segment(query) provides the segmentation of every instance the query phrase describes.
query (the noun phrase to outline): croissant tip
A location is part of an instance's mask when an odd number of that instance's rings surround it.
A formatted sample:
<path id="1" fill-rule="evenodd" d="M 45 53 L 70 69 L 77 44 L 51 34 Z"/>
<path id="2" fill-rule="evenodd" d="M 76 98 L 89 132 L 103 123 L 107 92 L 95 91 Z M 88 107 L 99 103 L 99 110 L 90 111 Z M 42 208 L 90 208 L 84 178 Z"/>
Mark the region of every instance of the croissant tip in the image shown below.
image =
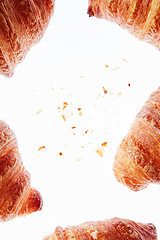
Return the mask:
<path id="1" fill-rule="evenodd" d="M 35 189 L 33 189 L 32 197 L 31 206 L 33 206 L 34 213 L 35 211 L 39 211 L 42 210 L 43 204 L 43 200 L 41 194 Z"/>
<path id="2" fill-rule="evenodd" d="M 93 17 L 94 16 L 94 12 L 91 6 L 89 6 L 87 12 L 88 15 L 89 13 L 89 17 Z"/>

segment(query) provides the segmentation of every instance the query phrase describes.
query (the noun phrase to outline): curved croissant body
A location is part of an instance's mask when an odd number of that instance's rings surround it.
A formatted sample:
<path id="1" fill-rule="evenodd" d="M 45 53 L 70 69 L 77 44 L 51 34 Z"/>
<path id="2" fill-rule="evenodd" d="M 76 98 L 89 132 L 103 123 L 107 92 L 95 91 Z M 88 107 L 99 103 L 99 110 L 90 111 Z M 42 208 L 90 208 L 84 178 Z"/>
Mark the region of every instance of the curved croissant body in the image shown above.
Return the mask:
<path id="1" fill-rule="evenodd" d="M 88 12 L 90 16 L 93 16 L 106 19 L 116 23 L 126 29 L 140 39 L 148 42 L 153 44 L 160 50 L 160 1 L 158 0 L 89 0 L 89 5 Z"/>
<path id="2" fill-rule="evenodd" d="M 7 76 L 11 76 L 17 64 L 22 61 L 25 56 L 32 45 L 38 42 L 42 37 L 47 27 L 51 17 L 53 13 L 54 5 L 54 0 L 1 0 L 0 3 L 0 73 L 1 73 Z"/>
<path id="3" fill-rule="evenodd" d="M 122 141 L 119 146 L 116 155 L 114 165 L 114 169 L 115 175 L 119 181 L 127 186 L 131 189 L 137 191 L 142 189 L 146 187 L 150 183 L 160 183 L 160 87 L 158 90 L 152 93 L 150 97 L 136 117 L 136 118 L 127 135 Z"/>
<path id="4" fill-rule="evenodd" d="M 17 216 L 29 214 L 36 211 L 41 210 L 42 206 L 42 197 L 38 191 L 31 187 L 30 182 L 30 175 L 25 169 L 22 162 L 21 157 L 18 151 L 18 146 L 17 141 L 15 135 L 8 125 L 2 121 L 0 121 L 0 221 L 6 221 L 11 219 Z"/>
<path id="5" fill-rule="evenodd" d="M 63 230 L 60 226 L 56 228 L 54 233 L 44 239 L 45 240 L 72 240 L 70 239 L 81 240 L 113 240 L 117 239 L 118 240 L 133 240 L 131 239 L 138 240 L 157 240 L 156 227 L 152 224 L 148 224 L 136 223 L 136 222 L 125 219 L 115 218 L 114 218 L 107 220 L 103 221 L 91 222 L 87 222 L 77 226 L 67 227 Z"/>

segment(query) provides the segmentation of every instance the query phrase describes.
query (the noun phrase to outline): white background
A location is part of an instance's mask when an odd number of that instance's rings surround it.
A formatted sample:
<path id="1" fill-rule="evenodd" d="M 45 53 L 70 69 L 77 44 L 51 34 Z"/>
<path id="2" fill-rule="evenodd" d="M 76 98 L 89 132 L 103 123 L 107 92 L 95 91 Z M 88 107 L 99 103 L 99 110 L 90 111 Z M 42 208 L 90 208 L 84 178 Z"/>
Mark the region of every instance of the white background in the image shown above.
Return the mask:
<path id="1" fill-rule="evenodd" d="M 160 53 L 155 47 L 140 41 L 117 25 L 94 17 L 90 18 L 87 14 L 88 0 L 57 0 L 55 6 L 55 12 L 42 40 L 32 48 L 23 62 L 18 65 L 12 78 L 6 78 L 0 75 L 0 107 L 1 119 L 7 122 L 16 134 L 19 144 L 19 148 L 26 169 L 30 172 L 33 186 L 41 192 L 44 202 L 42 211 L 34 213 L 28 216 L 15 219 L 5 223 L 0 223 L 0 239 L 5 240 L 13 239 L 20 240 L 26 240 L 30 239 L 41 240 L 53 231 L 57 225 L 63 226 L 80 224 L 85 221 L 96 220 L 102 220 L 113 217 L 127 218 L 134 221 L 147 223 L 152 221 L 156 226 L 160 235 L 159 219 L 160 213 L 160 185 L 150 185 L 144 190 L 137 192 L 133 192 L 119 183 L 115 179 L 112 169 L 117 146 L 128 130 L 134 118 L 153 90 L 156 90 L 160 83 Z M 103 149 L 103 158 L 95 151 L 99 149 Z M 107 147 L 101 147 L 102 142 L 108 142 Z M 63 102 L 68 102 L 67 108 L 63 109 Z M 102 87 L 109 91 L 105 95 Z M 37 150 L 44 145 L 45 149 Z M 61 116 L 65 116 L 66 122 Z M 63 153 L 61 157 L 58 152 Z"/>

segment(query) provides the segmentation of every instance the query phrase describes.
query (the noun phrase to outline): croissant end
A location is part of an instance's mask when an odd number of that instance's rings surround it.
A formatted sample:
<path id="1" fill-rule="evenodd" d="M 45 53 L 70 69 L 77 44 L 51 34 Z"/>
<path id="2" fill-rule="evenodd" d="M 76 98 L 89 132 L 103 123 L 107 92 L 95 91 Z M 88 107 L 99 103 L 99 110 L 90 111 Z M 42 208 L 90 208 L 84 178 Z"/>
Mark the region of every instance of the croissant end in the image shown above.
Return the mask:
<path id="1" fill-rule="evenodd" d="M 46 29 L 47 28 L 54 11 L 54 6 L 55 0 L 24 0 L 1 0 L 0 3 L 0 73 L 8 77 L 12 76 L 17 65 L 19 63 L 24 59 L 26 55 L 30 48 L 40 40 L 43 36 Z"/>
<path id="2" fill-rule="evenodd" d="M 41 210 L 43 206 L 43 202 L 42 197 L 38 191 L 36 189 L 30 188 L 29 194 L 28 194 L 26 202 L 25 201 L 22 208 L 19 212 L 18 215 L 25 215 L 30 214 L 34 212 L 39 211 Z"/>
<path id="3" fill-rule="evenodd" d="M 160 87 L 158 90 L 152 93 L 150 97 L 141 110 L 137 115 L 128 133 L 124 138 L 118 147 L 113 168 L 117 180 L 136 192 L 144 188 L 150 183 L 160 183 L 160 121 Z"/>
<path id="4" fill-rule="evenodd" d="M 14 133 L 6 123 L 0 120 L 0 221 L 7 221 L 12 219 L 17 216 L 24 215 L 41 210 L 43 203 L 41 195 L 38 191 L 31 187 L 31 182 L 30 175 L 23 165 L 22 159 L 18 149 L 18 144 Z"/>
<path id="5" fill-rule="evenodd" d="M 143 40 L 154 45 L 160 50 L 160 2 L 151 0 L 122 0 L 124 1 L 116 0 L 89 0 L 88 12 L 90 16 L 94 16 L 98 18 L 102 18 L 110 21 L 116 23 L 122 27 L 126 29 L 136 37 L 141 40 Z"/>

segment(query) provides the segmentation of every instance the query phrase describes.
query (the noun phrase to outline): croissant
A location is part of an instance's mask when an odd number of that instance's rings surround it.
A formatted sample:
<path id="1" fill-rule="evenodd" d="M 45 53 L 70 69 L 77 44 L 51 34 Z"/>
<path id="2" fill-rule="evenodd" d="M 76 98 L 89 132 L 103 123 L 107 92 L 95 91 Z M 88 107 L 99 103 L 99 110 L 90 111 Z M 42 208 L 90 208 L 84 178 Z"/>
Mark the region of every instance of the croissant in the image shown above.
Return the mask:
<path id="1" fill-rule="evenodd" d="M 113 168 L 117 180 L 136 192 L 146 187 L 150 183 L 160 183 L 160 88 L 156 89 L 158 90 L 152 93 L 148 100 L 137 115 L 128 133 L 124 138 L 120 144 L 117 151 Z"/>
<path id="2" fill-rule="evenodd" d="M 15 135 L 8 125 L 4 121 L 0 121 L 0 221 L 5 221 L 15 218 L 13 217 L 29 214 L 36 211 L 41 210 L 42 206 L 42 197 L 38 191 L 31 187 L 30 182 L 30 175 L 25 169 L 22 162 L 21 157 L 18 151 L 18 146 L 17 141 Z"/>
<path id="3" fill-rule="evenodd" d="M 89 4 L 88 11 L 89 16 L 93 16 L 111 21 L 116 23 L 127 30 L 139 39 L 145 41 L 154 45 L 160 50 L 160 1 L 158 0 L 100 0 L 89 0 Z"/>
<path id="4" fill-rule="evenodd" d="M 32 45 L 36 44 L 42 37 L 48 25 L 54 9 L 54 4 L 55 0 L 1 0 L 0 3 L 0 73 L 8 77 L 12 75 L 17 64 L 22 61 Z"/>
<path id="5" fill-rule="evenodd" d="M 63 230 L 60 226 L 56 228 L 54 233 L 47 237 L 43 239 L 46 240 L 71 240 L 69 239 L 82 240 L 113 240 L 117 239 L 118 240 L 133 240 L 131 239 L 140 240 L 156 240 L 157 238 L 156 229 L 154 225 L 153 224 L 149 224 L 137 223 L 133 221 L 125 219 L 116 218 L 112 218 L 104 221 L 86 222 L 80 225 L 76 226 L 67 227 Z"/>

